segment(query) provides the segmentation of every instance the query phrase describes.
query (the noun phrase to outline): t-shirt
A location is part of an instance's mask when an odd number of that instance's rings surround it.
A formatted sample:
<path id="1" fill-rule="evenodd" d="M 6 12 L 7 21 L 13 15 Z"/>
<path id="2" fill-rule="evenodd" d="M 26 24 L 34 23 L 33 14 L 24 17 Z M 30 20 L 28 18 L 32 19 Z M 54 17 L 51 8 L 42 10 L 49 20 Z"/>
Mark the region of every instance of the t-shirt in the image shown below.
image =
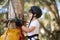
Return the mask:
<path id="1" fill-rule="evenodd" d="M 32 21 L 29 27 L 29 28 L 33 27 L 37 27 L 31 32 L 27 33 L 28 37 L 29 36 L 36 34 L 39 34 L 39 30 L 40 24 L 39 26 L 39 22 L 36 18 L 36 20 Z"/>

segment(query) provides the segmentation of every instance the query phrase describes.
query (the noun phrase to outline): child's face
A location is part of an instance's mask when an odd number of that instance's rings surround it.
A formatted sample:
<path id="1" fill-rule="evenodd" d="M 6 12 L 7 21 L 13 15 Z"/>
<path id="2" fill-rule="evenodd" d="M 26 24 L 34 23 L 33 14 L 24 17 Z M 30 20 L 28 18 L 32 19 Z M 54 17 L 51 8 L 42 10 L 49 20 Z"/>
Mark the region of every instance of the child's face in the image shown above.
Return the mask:
<path id="1" fill-rule="evenodd" d="M 32 13 L 29 13 L 29 18 L 31 19 L 33 15 Z"/>

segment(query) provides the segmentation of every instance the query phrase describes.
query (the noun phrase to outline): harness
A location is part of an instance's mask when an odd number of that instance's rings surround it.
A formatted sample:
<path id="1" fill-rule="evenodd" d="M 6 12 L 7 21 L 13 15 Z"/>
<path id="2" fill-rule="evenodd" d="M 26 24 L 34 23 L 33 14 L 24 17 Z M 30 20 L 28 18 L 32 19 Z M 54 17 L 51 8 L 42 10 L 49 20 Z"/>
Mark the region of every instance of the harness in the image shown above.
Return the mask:
<path id="1" fill-rule="evenodd" d="M 31 36 L 27 36 L 29 40 L 34 40 L 32 39 L 36 40 L 40 40 L 38 38 L 38 34 L 35 34 Z"/>

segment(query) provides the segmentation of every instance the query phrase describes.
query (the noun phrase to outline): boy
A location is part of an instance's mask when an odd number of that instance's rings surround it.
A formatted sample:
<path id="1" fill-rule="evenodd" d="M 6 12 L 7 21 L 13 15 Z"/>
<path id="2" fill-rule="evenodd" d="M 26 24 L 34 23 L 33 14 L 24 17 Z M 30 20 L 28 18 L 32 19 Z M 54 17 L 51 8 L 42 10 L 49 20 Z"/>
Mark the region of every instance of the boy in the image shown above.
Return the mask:
<path id="1" fill-rule="evenodd" d="M 29 9 L 29 14 L 30 22 L 28 26 L 29 27 L 26 27 L 22 26 L 22 30 L 26 32 L 27 32 L 27 34 L 28 40 L 38 40 L 39 28 L 40 27 L 38 19 L 40 16 L 41 18 L 42 12 L 40 8 L 36 6 L 32 6 L 30 10 Z"/>

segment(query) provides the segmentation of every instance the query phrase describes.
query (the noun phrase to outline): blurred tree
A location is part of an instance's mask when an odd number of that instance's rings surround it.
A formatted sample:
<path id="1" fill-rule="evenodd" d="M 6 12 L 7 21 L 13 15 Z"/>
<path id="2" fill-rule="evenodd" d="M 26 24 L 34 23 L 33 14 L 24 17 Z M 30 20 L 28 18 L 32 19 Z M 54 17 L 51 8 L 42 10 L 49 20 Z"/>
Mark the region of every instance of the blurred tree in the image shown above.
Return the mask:
<path id="1" fill-rule="evenodd" d="M 35 5 L 35 0 L 30 0 L 31 5 Z"/>
<path id="2" fill-rule="evenodd" d="M 19 1 L 15 0 L 11 0 L 14 12 L 14 14 L 15 12 L 20 19 L 23 15 L 24 11 L 24 0 L 17 0 Z"/>
<path id="3" fill-rule="evenodd" d="M 50 18 L 50 14 L 46 13 L 44 16 L 44 18 L 49 20 Z"/>
<path id="4" fill-rule="evenodd" d="M 52 14 L 54 14 L 56 23 L 58 24 L 59 28 L 60 28 L 60 21 L 59 20 L 60 20 L 60 18 L 59 18 L 59 13 L 57 8 L 56 0 L 40 0 L 40 2 L 43 5 L 43 7 L 45 7 L 48 8 L 52 12 Z M 48 33 L 47 33 L 52 35 L 52 38 L 53 40 L 60 40 L 60 39 L 58 39 L 59 37 L 57 37 L 57 35 L 60 35 L 59 33 L 60 29 L 57 30 L 58 30 L 51 33 L 52 32 Z M 48 31 L 47 29 L 46 31 Z M 55 34 L 57 34 L 56 36 Z M 54 34 L 54 33 L 56 33 Z M 57 33 L 56 32 L 57 32 Z M 58 34 L 57 34 L 58 33 Z"/>
<path id="5" fill-rule="evenodd" d="M 15 15 L 16 16 L 21 19 L 22 19 L 23 23 L 24 24 L 25 24 L 24 13 L 24 0 L 17 0 L 19 1 L 15 0 L 12 0 L 12 2 L 13 6 L 12 4 Z"/>
<path id="6" fill-rule="evenodd" d="M 59 20 L 59 15 L 56 2 L 55 0 L 41 0 L 41 4 L 42 4 L 46 7 L 54 14 L 56 22 L 57 22 L 60 27 L 60 21 L 59 23 L 60 18 Z"/>
<path id="7" fill-rule="evenodd" d="M 23 12 L 24 14 L 24 0 L 20 0 L 20 7 L 19 5 L 20 11 L 19 9 L 20 13 L 19 13 L 22 18 L 24 16 Z"/>

